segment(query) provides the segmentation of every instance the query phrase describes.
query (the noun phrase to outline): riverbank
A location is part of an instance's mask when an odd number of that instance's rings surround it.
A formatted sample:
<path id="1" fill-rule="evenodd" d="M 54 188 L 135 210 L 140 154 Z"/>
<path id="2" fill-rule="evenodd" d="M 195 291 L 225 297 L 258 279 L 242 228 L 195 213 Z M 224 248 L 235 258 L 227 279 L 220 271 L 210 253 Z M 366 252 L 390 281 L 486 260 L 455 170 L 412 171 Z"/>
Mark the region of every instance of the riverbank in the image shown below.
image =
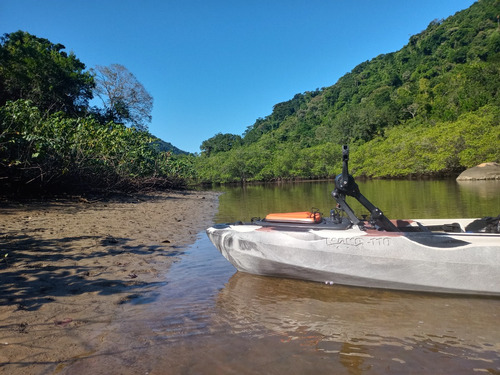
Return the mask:
<path id="1" fill-rule="evenodd" d="M 77 358 L 90 355 L 105 339 L 106 329 L 118 314 L 122 314 L 139 297 L 164 281 L 167 270 L 179 257 L 185 247 L 196 239 L 196 235 L 210 224 L 217 209 L 217 192 L 182 192 L 158 193 L 95 200 L 79 198 L 24 202 L 0 202 L 0 373 L 17 374 L 35 374 L 58 371 Z"/>

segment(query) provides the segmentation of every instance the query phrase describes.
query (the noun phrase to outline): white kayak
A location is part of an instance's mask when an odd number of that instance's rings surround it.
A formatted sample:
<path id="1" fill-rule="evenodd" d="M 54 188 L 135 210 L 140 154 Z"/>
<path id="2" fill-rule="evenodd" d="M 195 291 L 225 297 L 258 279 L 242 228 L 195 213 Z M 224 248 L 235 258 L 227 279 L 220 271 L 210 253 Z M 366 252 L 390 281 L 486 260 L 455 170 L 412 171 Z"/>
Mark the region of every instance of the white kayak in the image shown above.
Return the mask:
<path id="1" fill-rule="evenodd" d="M 469 219 L 396 221 L 397 232 L 352 225 L 349 219 L 333 220 L 327 218 L 315 223 L 296 223 L 261 220 L 250 223 L 220 224 L 207 229 L 208 236 L 217 249 L 240 271 L 261 275 L 293 278 L 335 284 L 414 291 L 488 295 L 500 295 L 500 233 L 472 232 L 465 230 L 475 227 L 488 228 L 484 220 Z"/>

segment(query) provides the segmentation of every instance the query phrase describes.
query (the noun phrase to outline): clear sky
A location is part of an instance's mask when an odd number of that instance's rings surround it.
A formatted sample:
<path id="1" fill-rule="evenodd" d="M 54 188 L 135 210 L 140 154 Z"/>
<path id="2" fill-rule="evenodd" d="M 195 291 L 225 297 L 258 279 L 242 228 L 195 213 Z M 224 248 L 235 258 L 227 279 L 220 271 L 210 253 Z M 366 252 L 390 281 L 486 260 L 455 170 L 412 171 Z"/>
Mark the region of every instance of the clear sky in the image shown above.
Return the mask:
<path id="1" fill-rule="evenodd" d="M 424 30 L 432 20 L 445 18 L 473 4 L 472 0 L 189 0 L 0 0 L 0 34 L 21 30 L 66 46 L 67 52 L 72 51 L 88 68 L 116 63 L 123 65 L 137 77 L 154 99 L 153 119 L 149 127 L 151 133 L 185 151 L 197 153 L 202 142 L 218 133 L 241 134 L 260 117 L 271 114 L 273 105 L 290 99 L 296 94 L 332 85 L 343 75 L 360 63 L 382 54 L 397 51 L 407 44 L 410 36 Z"/>

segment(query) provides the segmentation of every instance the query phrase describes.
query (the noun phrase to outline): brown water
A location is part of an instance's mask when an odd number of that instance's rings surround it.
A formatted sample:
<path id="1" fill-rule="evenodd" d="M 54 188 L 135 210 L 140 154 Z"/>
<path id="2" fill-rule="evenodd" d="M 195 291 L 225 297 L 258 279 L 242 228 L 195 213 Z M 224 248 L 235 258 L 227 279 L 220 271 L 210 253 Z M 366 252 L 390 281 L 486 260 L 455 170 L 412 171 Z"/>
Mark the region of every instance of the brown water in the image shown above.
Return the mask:
<path id="1" fill-rule="evenodd" d="M 423 181 L 397 181 L 375 180 L 373 181 L 358 181 L 361 192 L 390 218 L 458 218 L 492 216 L 500 215 L 500 181 L 471 181 L 457 182 L 453 180 Z M 249 220 L 253 217 L 262 217 L 271 212 L 305 211 L 315 207 L 327 215 L 335 203 L 330 194 L 334 187 L 333 182 L 299 182 L 279 185 L 255 185 L 226 188 L 221 189 L 226 193 L 220 198 L 220 207 L 216 218 L 216 222 L 222 222 L 238 220 Z M 359 215 L 368 212 L 352 198 L 348 198 L 348 202 Z"/>
<path id="2" fill-rule="evenodd" d="M 124 310 L 120 320 L 110 331 L 118 332 L 115 343 L 89 360 L 67 368 L 68 373 L 183 374 L 461 374 L 481 373 L 500 374 L 500 298 L 481 298 L 400 292 L 333 286 L 316 283 L 256 276 L 237 272 L 214 248 L 202 232 L 197 240 L 168 272 L 165 284 Z M 366 183 L 361 190 L 390 216 L 398 212 L 403 217 L 450 217 L 495 216 L 500 213 L 499 183 L 463 187 L 450 181 Z M 325 211 L 330 202 L 328 185 L 304 183 L 279 187 L 263 186 L 229 189 L 221 198 L 217 221 L 231 221 L 259 216 L 271 211 L 300 210 L 315 206 Z M 386 202 L 399 202 L 400 197 L 409 197 L 408 201 L 390 206 Z"/>

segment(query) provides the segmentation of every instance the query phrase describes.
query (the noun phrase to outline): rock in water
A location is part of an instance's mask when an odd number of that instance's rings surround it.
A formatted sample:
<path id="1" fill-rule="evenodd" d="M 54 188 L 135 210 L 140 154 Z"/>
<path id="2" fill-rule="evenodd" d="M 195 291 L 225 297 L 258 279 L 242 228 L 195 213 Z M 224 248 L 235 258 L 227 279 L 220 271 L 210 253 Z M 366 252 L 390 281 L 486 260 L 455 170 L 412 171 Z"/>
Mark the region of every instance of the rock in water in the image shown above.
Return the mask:
<path id="1" fill-rule="evenodd" d="M 486 162 L 488 163 L 483 163 L 479 165 L 468 169 L 463 172 L 457 177 L 457 181 L 482 180 L 500 180 L 500 164 L 493 162 Z"/>

